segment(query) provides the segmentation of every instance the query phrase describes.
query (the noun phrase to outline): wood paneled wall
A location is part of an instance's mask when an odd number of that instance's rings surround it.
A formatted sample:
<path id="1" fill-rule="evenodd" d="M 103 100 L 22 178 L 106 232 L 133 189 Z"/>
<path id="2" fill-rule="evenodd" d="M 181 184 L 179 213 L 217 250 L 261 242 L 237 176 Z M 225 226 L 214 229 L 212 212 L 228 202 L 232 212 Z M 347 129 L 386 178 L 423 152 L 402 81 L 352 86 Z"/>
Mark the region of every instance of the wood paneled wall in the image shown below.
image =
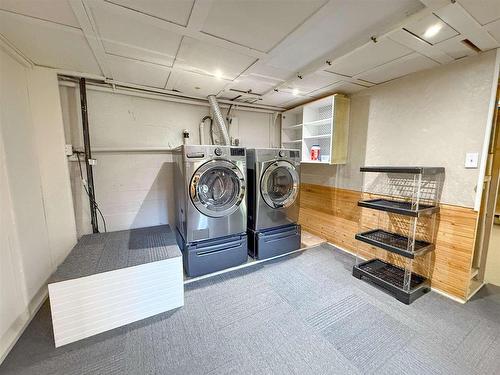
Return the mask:
<path id="1" fill-rule="evenodd" d="M 360 231 L 378 227 L 402 233 L 408 226 L 408 218 L 398 215 L 389 215 L 385 213 L 358 207 L 357 203 L 361 198 L 361 192 L 325 186 L 308 184 L 302 184 L 301 188 L 299 221 L 305 230 L 325 238 L 331 243 L 349 251 L 355 252 L 358 248 L 363 257 L 368 258 L 374 256 L 399 264 L 404 260 L 395 254 L 391 254 L 360 242 L 354 239 L 355 234 Z M 436 218 L 436 223 L 434 232 L 436 247 L 435 251 L 415 262 L 416 271 L 430 277 L 432 287 L 464 300 L 467 298 L 470 281 L 477 213 L 470 208 L 447 205 L 441 205 L 440 213 Z M 424 220 L 419 228 L 420 237 L 428 240 L 430 222 Z"/>

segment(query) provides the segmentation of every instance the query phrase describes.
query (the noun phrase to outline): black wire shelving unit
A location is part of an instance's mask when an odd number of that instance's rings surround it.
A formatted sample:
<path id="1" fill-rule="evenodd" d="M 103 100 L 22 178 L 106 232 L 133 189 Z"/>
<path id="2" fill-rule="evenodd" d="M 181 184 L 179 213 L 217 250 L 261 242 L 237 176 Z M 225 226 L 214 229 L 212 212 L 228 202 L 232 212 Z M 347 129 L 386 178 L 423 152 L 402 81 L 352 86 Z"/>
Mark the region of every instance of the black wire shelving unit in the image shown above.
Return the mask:
<path id="1" fill-rule="evenodd" d="M 359 201 L 358 206 L 387 214 L 391 223 L 391 216 L 403 216 L 404 220 L 393 220 L 397 223 L 403 223 L 408 225 L 393 231 L 386 228 L 371 228 L 367 231 L 362 222 L 363 214 L 360 218 L 360 232 L 354 237 L 359 241 L 381 250 L 398 255 L 401 260 L 398 264 L 392 264 L 386 260 L 375 257 L 367 260 L 361 257 L 359 245 L 356 254 L 356 263 L 353 268 L 353 276 L 362 279 L 367 279 L 395 296 L 399 301 L 408 304 L 430 291 L 430 279 L 413 271 L 414 266 L 413 261 L 418 257 L 424 256 L 432 252 L 435 248 L 434 244 L 436 216 L 439 212 L 439 197 L 444 177 L 444 168 L 438 167 L 397 167 L 380 166 L 376 167 L 361 167 L 359 171 L 383 174 L 385 179 L 374 179 L 371 184 L 376 192 L 363 191 L 363 197 L 373 194 L 377 197 Z M 421 235 L 419 221 L 425 217 L 430 224 L 430 232 L 427 239 L 417 238 Z M 426 273 L 430 274 L 430 261 L 427 261 L 428 268 Z M 385 220 L 378 219 L 379 224 Z M 373 214 L 370 219 L 373 223 Z"/>

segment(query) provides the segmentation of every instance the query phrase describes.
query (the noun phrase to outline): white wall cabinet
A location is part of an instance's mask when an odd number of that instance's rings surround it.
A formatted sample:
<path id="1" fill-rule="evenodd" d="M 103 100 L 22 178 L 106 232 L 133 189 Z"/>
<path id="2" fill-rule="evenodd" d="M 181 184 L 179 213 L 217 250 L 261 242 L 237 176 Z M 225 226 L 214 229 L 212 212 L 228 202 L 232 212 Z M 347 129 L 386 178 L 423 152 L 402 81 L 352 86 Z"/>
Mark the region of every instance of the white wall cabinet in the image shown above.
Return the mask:
<path id="1" fill-rule="evenodd" d="M 299 149 L 302 151 L 302 162 L 307 163 L 330 164 L 345 164 L 347 161 L 347 152 L 349 128 L 349 121 L 350 99 L 344 95 L 340 94 L 334 94 L 334 95 L 308 103 L 284 112 L 282 119 L 282 147 L 286 148 Z M 311 160 L 311 150 L 313 146 L 320 147 L 320 153 L 319 160 Z"/>

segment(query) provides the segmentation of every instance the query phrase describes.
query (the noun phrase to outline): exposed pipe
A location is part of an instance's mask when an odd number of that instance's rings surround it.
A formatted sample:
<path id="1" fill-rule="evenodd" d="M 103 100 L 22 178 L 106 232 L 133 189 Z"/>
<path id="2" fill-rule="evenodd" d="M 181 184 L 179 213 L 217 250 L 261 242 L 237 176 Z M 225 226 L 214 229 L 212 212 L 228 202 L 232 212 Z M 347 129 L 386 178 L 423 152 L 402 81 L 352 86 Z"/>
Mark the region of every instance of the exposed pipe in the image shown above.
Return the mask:
<path id="1" fill-rule="evenodd" d="M 210 116 L 207 116 L 203 117 L 199 125 L 199 131 L 200 145 L 205 145 L 205 135 L 204 124 L 207 119 L 210 119 L 210 122 L 212 122 L 212 118 Z"/>
<path id="2" fill-rule="evenodd" d="M 200 145 L 204 145 L 205 144 L 204 137 L 204 123 L 202 120 L 199 125 L 199 131 Z"/>
<path id="3" fill-rule="evenodd" d="M 215 122 L 219 129 L 222 137 L 223 143 L 225 145 L 230 145 L 230 141 L 228 133 L 228 129 L 221 111 L 216 99 L 215 95 L 209 95 L 207 98 L 212 109 L 214 113 L 214 116 Z"/>
<path id="4" fill-rule="evenodd" d="M 161 89 L 157 89 L 150 87 L 147 89 L 138 85 L 129 85 L 125 86 L 114 81 L 116 89 L 113 91 L 109 83 L 101 83 L 94 81 L 86 81 L 87 90 L 126 95 L 158 100 L 211 107 L 207 99 L 199 97 L 183 95 L 176 93 L 178 95 L 173 95 L 167 90 Z M 243 102 L 238 102 L 238 111 L 245 111 L 266 113 L 283 112 L 284 108 L 273 106 L 261 105 Z M 59 76 L 59 86 L 76 87 L 75 82 L 79 81 L 67 76 Z M 218 102 L 221 108 L 226 108 L 235 103 L 232 101 L 219 99 Z"/>
<path id="5" fill-rule="evenodd" d="M 86 92 L 86 82 L 85 78 L 79 78 L 80 97 L 82 120 L 83 137 L 84 143 L 85 163 L 87 175 L 87 183 L 91 218 L 91 222 L 93 233 L 99 233 L 97 215 L 95 201 L 95 194 L 93 176 L 93 170 L 92 165 L 88 163 L 92 158 L 91 154 L 90 137 L 89 132 L 87 103 Z"/>

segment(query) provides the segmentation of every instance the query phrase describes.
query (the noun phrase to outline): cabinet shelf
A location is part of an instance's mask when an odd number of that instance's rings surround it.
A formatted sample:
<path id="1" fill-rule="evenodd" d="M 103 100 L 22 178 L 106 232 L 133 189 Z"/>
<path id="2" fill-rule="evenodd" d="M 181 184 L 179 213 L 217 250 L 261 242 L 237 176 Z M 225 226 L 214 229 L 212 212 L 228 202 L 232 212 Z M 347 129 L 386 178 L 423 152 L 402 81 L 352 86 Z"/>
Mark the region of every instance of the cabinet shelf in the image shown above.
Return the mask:
<path id="1" fill-rule="evenodd" d="M 408 237 L 401 235 L 385 231 L 381 229 L 376 229 L 354 235 L 357 240 L 358 240 L 379 248 L 401 255 L 408 258 L 413 259 L 417 256 L 423 255 L 428 252 L 434 250 L 434 244 L 419 240 L 415 240 L 414 251 L 408 251 Z"/>
<path id="2" fill-rule="evenodd" d="M 406 304 L 409 304 L 422 295 L 430 291 L 430 285 L 428 279 L 416 273 L 411 272 L 411 279 L 410 288 L 408 292 L 403 289 L 405 269 L 401 268 L 386 262 L 379 259 L 371 259 L 354 266 L 352 275 L 360 279 L 364 277 L 393 294 L 399 300 Z"/>
<path id="3" fill-rule="evenodd" d="M 304 126 L 316 126 L 327 125 L 331 123 L 332 121 L 332 117 L 324 119 L 313 121 L 305 122 L 301 125 Z"/>
<path id="4" fill-rule="evenodd" d="M 298 124 L 296 125 L 292 125 L 284 127 L 282 128 L 285 130 L 296 130 L 302 127 L 304 125 L 302 124 Z"/>
<path id="5" fill-rule="evenodd" d="M 308 136 L 304 136 L 303 138 L 304 140 L 315 139 L 320 139 L 331 138 L 331 134 L 322 134 L 320 135 Z"/>
<path id="6" fill-rule="evenodd" d="M 317 160 L 319 161 L 309 160 L 302 160 L 301 163 L 312 164 L 330 164 L 330 161 L 323 161 Z"/>
<path id="7" fill-rule="evenodd" d="M 292 140 L 288 141 L 282 141 L 282 143 L 300 143 L 303 141 L 301 140 Z"/>
<path id="8" fill-rule="evenodd" d="M 333 95 L 325 97 L 285 111 L 282 115 L 281 142 L 285 147 L 293 144 L 294 147 L 301 148 L 302 159 L 306 162 L 311 152 L 311 148 L 317 144 L 321 147 L 321 154 L 329 155 L 329 162 L 324 164 L 346 164 L 347 158 L 349 127 L 350 103 L 350 99 L 346 96 L 342 94 L 333 94 Z M 301 138 L 302 144 L 284 140 L 300 138 Z"/>
<path id="9" fill-rule="evenodd" d="M 439 206 L 435 206 L 419 204 L 419 210 L 413 210 L 411 206 L 411 202 L 394 200 L 379 198 L 380 199 L 364 200 L 358 202 L 358 206 L 393 213 L 408 216 L 415 217 L 419 217 L 425 215 L 430 215 L 439 212 Z"/>

